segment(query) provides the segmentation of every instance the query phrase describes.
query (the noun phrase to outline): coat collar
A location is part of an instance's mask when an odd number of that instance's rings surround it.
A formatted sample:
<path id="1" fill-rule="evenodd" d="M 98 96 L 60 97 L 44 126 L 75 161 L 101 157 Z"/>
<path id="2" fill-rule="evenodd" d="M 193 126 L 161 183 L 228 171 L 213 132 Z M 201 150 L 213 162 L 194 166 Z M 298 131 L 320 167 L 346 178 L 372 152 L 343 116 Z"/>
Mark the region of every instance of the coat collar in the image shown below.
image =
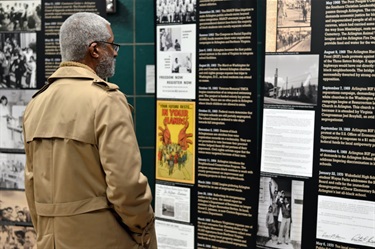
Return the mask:
<path id="1" fill-rule="evenodd" d="M 116 90 L 120 88 L 116 84 L 110 83 L 104 80 L 97 75 L 93 69 L 86 65 L 78 62 L 70 61 L 61 62 L 59 67 L 47 80 L 48 83 L 41 88 L 38 92 L 33 95 L 33 98 L 46 90 L 55 80 L 60 79 L 83 79 L 92 80 L 94 84 L 95 84 L 106 90 Z"/>
<path id="2" fill-rule="evenodd" d="M 72 78 L 89 79 L 106 82 L 98 76 L 93 69 L 86 65 L 78 62 L 71 61 L 67 61 L 65 62 L 61 62 L 59 67 L 48 79 L 48 84 L 49 84 L 53 83 L 56 79 L 63 78 Z"/>

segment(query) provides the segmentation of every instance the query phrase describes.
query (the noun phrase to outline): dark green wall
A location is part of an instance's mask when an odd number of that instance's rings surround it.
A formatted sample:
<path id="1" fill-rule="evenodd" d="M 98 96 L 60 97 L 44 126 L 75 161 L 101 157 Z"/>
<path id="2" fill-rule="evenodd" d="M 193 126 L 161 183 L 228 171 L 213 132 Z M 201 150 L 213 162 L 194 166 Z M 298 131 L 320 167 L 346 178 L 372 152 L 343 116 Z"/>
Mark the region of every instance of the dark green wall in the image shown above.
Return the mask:
<path id="1" fill-rule="evenodd" d="M 146 94 L 145 89 L 145 84 L 146 65 L 155 65 L 154 42 L 154 0 L 116 0 L 117 9 L 115 14 L 108 14 L 107 18 L 111 23 L 112 28 L 115 38 L 115 42 L 120 44 L 121 46 L 116 62 L 116 74 L 109 81 L 119 85 L 120 88 L 127 96 L 129 103 L 135 107 L 135 111 L 133 115 L 136 133 L 143 161 L 142 172 L 148 177 L 151 188 L 154 194 L 154 174 L 155 124 L 155 94 Z"/>

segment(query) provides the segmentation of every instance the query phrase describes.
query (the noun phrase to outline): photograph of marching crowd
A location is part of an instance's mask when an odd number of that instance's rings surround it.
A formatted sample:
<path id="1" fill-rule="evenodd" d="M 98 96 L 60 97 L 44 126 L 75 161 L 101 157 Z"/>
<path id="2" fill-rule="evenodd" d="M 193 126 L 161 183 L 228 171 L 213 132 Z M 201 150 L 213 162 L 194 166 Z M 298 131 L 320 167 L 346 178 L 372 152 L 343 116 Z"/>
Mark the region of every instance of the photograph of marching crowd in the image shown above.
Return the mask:
<path id="1" fill-rule="evenodd" d="M 36 80 L 36 74 L 37 68 L 36 59 L 36 32 L 30 33 L 0 33 L 0 88 L 14 88 L 18 89 L 23 88 L 31 88 L 35 89 L 37 87 Z"/>
<path id="2" fill-rule="evenodd" d="M 41 1 L 2 1 L 0 3 L 0 31 L 41 31 Z"/>
<path id="3" fill-rule="evenodd" d="M 156 23 L 162 24 L 181 23 L 196 23 L 196 0 L 156 0 Z"/>

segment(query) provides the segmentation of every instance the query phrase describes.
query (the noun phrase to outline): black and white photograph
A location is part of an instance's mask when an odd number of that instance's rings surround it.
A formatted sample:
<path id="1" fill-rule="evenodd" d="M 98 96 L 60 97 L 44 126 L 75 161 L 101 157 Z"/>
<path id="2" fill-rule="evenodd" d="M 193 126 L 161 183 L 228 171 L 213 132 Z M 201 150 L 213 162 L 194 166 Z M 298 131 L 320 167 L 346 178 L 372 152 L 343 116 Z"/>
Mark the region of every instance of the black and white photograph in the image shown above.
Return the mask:
<path id="1" fill-rule="evenodd" d="M 258 218 L 257 245 L 261 248 L 272 248 L 295 249 L 301 249 L 302 223 L 303 200 L 304 186 L 304 182 L 282 177 L 261 177 L 260 182 L 260 192 Z"/>
<path id="2" fill-rule="evenodd" d="M 304 26 L 310 26 L 311 18 L 311 0 L 277 0 L 277 14 L 278 12 L 277 19 L 278 27 L 283 27 Z"/>
<path id="3" fill-rule="evenodd" d="M 18 189 L 22 190 L 25 188 L 24 181 L 24 177 L 25 161 L 26 159 L 25 154 L 5 153 L 0 153 L 0 189 Z"/>
<path id="4" fill-rule="evenodd" d="M 277 47 L 277 52 L 309 52 L 311 49 L 311 27 L 296 27 L 292 28 L 278 28 L 277 33 L 277 42 L 276 49 Z"/>
<path id="5" fill-rule="evenodd" d="M 265 61 L 264 99 L 264 104 L 302 106 L 316 106 L 317 102 L 318 88 L 319 55 L 267 55 Z"/>
<path id="6" fill-rule="evenodd" d="M 192 71 L 191 54 L 189 53 L 180 53 L 178 54 L 173 54 L 171 57 L 172 60 L 171 73 L 191 73 Z"/>
<path id="7" fill-rule="evenodd" d="M 181 51 L 181 28 L 179 27 L 174 28 L 168 27 L 170 28 L 160 28 L 160 51 L 164 52 L 171 51 Z"/>
<path id="8" fill-rule="evenodd" d="M 3 249 L 31 249 L 36 248 L 36 233 L 33 227 L 23 226 L 0 225 L 0 248 Z"/>
<path id="9" fill-rule="evenodd" d="M 3 0 L 0 3 L 0 31 L 10 31 L 8 32 L 17 31 L 40 31 L 42 26 L 41 23 L 42 18 L 41 11 L 41 0 L 11 1 Z"/>
<path id="10" fill-rule="evenodd" d="M 27 204 L 26 197 L 24 191 L 10 190 L 1 190 L 0 201 L 0 225 L 5 224 L 26 224 L 26 223 L 31 225 L 31 218 L 29 210 Z"/>
<path id="11" fill-rule="evenodd" d="M 23 89 L 36 89 L 37 87 L 36 81 L 37 67 L 36 37 L 36 32 L 30 33 L 0 33 L 0 88 Z"/>
<path id="12" fill-rule="evenodd" d="M 185 222 L 190 222 L 190 189 L 181 187 L 165 185 L 161 184 L 156 184 L 155 195 L 155 216 L 160 218 L 167 219 L 171 219 L 180 221 Z"/>
<path id="13" fill-rule="evenodd" d="M 162 214 L 163 216 L 167 216 L 174 217 L 174 207 L 173 202 L 171 203 L 163 203 L 162 206 Z"/>
<path id="14" fill-rule="evenodd" d="M 195 76 L 196 40 L 196 24 L 187 24 L 185 25 L 178 25 L 158 26 L 156 37 L 157 58 L 159 65 L 156 72 L 158 81 L 157 96 L 165 98 L 194 99 L 195 97 Z"/>
<path id="15" fill-rule="evenodd" d="M 27 104 L 31 100 L 32 96 L 36 91 L 26 90 L 1 90 L 0 93 L 0 149 L 24 149 L 22 130 L 23 118 L 23 114 Z"/>
<path id="16" fill-rule="evenodd" d="M 109 14 L 117 12 L 116 11 L 116 0 L 106 0 L 106 13 L 110 13 Z"/>
<path id="17" fill-rule="evenodd" d="M 196 23 L 196 0 L 156 0 L 156 24 L 170 24 L 177 23 L 175 24 Z"/>

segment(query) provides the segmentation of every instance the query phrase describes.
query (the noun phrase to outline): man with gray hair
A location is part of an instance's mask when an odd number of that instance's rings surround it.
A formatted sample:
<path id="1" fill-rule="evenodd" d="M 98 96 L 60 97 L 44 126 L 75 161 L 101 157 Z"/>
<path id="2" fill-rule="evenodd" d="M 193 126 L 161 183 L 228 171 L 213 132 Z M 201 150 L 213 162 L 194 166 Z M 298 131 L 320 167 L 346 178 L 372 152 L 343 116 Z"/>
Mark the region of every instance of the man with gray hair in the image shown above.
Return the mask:
<path id="1" fill-rule="evenodd" d="M 109 21 L 93 13 L 76 13 L 69 17 L 60 27 L 60 45 L 62 62 L 57 70 L 48 79 L 48 84 L 35 94 L 25 110 L 23 127 L 24 131 L 26 157 L 25 178 L 25 190 L 33 224 L 37 233 L 37 247 L 43 249 L 61 248 L 66 249 L 122 249 L 157 248 L 154 225 L 154 214 L 151 205 L 152 195 L 147 179 L 141 172 L 141 157 L 133 126 L 131 110 L 124 94 L 120 92 L 117 86 L 104 80 L 114 74 L 115 60 L 120 46 L 114 43 L 114 37 Z"/>

